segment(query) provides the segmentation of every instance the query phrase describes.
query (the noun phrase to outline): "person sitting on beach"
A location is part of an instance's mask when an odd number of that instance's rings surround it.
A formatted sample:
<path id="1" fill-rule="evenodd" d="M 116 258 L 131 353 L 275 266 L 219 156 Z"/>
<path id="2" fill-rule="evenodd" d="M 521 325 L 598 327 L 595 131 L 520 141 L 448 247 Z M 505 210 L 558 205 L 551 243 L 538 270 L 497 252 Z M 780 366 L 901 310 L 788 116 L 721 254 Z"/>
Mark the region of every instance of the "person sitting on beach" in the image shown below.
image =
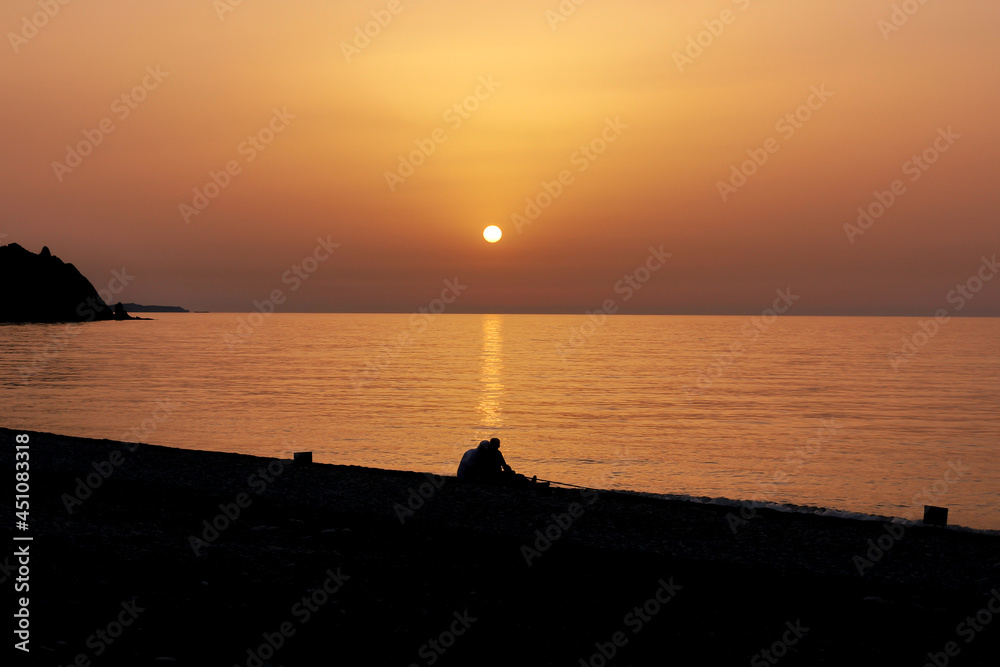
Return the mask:
<path id="1" fill-rule="evenodd" d="M 473 481 L 477 481 L 482 480 L 485 476 L 486 465 L 489 454 L 490 444 L 487 440 L 482 440 L 478 447 L 466 451 L 461 460 L 458 469 L 457 474 L 458 480 Z"/>
<path id="2" fill-rule="evenodd" d="M 522 475 L 516 474 L 512 467 L 508 464 L 500 450 L 500 438 L 493 438 L 487 443 L 488 447 L 485 454 L 481 460 L 482 464 L 481 481 L 509 486 L 531 483 L 528 479 Z"/>
<path id="3" fill-rule="evenodd" d="M 487 470 L 488 476 L 501 479 L 509 478 L 515 474 L 513 468 L 507 464 L 503 455 L 500 451 L 500 439 L 495 437 L 488 442 L 489 450 Z"/>
<path id="4" fill-rule="evenodd" d="M 490 441 L 481 441 L 477 448 L 468 450 L 463 456 L 458 469 L 458 479 L 465 481 L 511 486 L 530 485 L 536 483 L 537 477 L 529 479 L 522 475 L 516 474 L 512 467 L 505 461 L 503 454 L 499 451 L 500 443 L 499 438 L 494 438 Z M 548 487 L 549 482 L 542 482 L 539 487 Z"/>

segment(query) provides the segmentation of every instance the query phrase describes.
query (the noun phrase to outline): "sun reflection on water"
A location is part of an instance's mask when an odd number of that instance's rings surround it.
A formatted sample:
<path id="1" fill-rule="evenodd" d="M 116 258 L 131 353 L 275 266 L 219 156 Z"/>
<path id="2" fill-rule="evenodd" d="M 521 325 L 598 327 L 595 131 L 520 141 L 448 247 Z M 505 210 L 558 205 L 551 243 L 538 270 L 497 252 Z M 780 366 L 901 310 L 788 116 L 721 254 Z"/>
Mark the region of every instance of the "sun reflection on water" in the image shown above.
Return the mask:
<path id="1" fill-rule="evenodd" d="M 502 401 L 504 393 L 504 386 L 502 382 L 503 360 L 503 319 L 497 315 L 485 315 L 482 321 L 482 347 L 480 371 L 481 390 L 478 408 L 482 427 L 500 428 L 503 423 L 503 414 Z"/>

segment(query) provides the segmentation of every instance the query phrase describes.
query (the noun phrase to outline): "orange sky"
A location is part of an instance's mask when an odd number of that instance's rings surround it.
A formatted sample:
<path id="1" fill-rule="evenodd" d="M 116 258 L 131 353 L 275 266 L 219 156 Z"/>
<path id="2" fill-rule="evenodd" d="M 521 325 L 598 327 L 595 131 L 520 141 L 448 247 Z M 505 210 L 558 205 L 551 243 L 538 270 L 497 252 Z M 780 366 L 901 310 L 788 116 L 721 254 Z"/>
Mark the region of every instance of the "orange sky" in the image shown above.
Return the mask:
<path id="1" fill-rule="evenodd" d="M 751 0 L 676 3 L 647 0 L 587 0 L 564 18 L 559 2 L 443 0 L 352 2 L 309 0 L 181 0 L 165 3 L 100 0 L 62 4 L 9 0 L 0 10 L 6 41 L 2 61 L 0 234 L 36 252 L 46 245 L 104 289 L 123 266 L 131 277 L 117 299 L 244 312 L 279 288 L 285 311 L 413 311 L 438 297 L 447 278 L 468 285 L 449 312 L 583 312 L 615 298 L 622 312 L 759 313 L 786 286 L 801 297 L 792 313 L 927 314 L 950 306 L 946 296 L 1000 250 L 998 159 L 1000 152 L 1000 3 L 966 0 L 942 2 Z M 627 301 L 614 286 L 661 246 L 673 256 Z M 1000 315 L 1000 280 L 986 283 L 960 313 Z M 318 236 L 340 246 L 303 281 L 286 273 L 316 251 Z M 866 229 L 853 229 L 860 206 L 878 213 L 877 191 L 896 200 Z M 528 225 L 513 218 L 532 213 L 526 202 L 559 190 L 563 190 Z M 200 212 L 191 213 L 212 172 L 224 185 Z M 504 228 L 504 239 L 488 246 L 480 234 L 491 223 Z M 745 184 L 732 171 L 755 155 L 763 165 L 748 163 Z M 933 165 L 909 162 L 928 149 Z M 419 167 L 398 169 L 412 154 Z"/>

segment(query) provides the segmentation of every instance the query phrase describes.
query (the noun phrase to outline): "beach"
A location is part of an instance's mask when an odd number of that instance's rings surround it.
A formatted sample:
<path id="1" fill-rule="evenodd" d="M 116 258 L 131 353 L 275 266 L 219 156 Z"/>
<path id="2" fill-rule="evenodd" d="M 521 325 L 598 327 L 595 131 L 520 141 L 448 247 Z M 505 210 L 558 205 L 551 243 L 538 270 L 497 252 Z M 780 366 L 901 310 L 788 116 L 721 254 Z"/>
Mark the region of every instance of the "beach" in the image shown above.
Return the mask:
<path id="1" fill-rule="evenodd" d="M 0 501 L 7 544 L 0 563 L 16 666 L 69 667 L 563 666 L 1000 667 L 1000 262 L 997 258 L 1000 2 L 584 2 L 178 2 L 25 0 L 3 4 L 14 61 L 4 71 L 5 174 L 0 194 L 0 460 L 11 485 Z"/>
<path id="2" fill-rule="evenodd" d="M 322 664 L 433 665 L 508 664 L 545 665 L 748 664 L 757 665 L 996 664 L 1000 634 L 1000 536 L 977 531 L 688 501 L 593 489 L 461 485 L 454 477 L 276 459 L 0 429 L 5 469 L 14 471 L 15 434 L 29 433 L 30 519 L 30 596 L 30 649 L 33 665 L 315 665 Z"/>

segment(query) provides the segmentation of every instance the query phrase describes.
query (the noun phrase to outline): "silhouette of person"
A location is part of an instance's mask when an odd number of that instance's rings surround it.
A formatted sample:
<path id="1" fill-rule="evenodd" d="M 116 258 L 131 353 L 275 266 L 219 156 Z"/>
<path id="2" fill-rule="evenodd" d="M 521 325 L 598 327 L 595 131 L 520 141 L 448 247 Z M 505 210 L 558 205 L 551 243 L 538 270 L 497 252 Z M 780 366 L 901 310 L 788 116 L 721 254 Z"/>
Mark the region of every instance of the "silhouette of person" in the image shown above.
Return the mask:
<path id="1" fill-rule="evenodd" d="M 514 471 L 512 467 L 507 464 L 503 455 L 500 451 L 500 439 L 495 437 L 489 441 L 488 474 L 492 477 L 500 479 L 504 479 L 514 475 Z"/>
<path id="2" fill-rule="evenodd" d="M 508 464 L 500 450 L 500 438 L 493 438 L 489 441 L 483 440 L 478 447 L 467 451 L 463 456 L 458 469 L 458 478 L 465 481 L 489 483 L 507 486 L 531 485 L 535 483 L 537 478 L 528 479 L 524 475 L 516 474 L 512 467 Z M 549 487 L 549 482 L 542 482 L 540 486 Z"/>
<path id="3" fill-rule="evenodd" d="M 490 447 L 490 443 L 484 439 L 477 447 L 466 451 L 461 460 L 458 468 L 457 475 L 458 479 L 469 481 L 480 481 L 486 478 L 486 474 Z"/>

